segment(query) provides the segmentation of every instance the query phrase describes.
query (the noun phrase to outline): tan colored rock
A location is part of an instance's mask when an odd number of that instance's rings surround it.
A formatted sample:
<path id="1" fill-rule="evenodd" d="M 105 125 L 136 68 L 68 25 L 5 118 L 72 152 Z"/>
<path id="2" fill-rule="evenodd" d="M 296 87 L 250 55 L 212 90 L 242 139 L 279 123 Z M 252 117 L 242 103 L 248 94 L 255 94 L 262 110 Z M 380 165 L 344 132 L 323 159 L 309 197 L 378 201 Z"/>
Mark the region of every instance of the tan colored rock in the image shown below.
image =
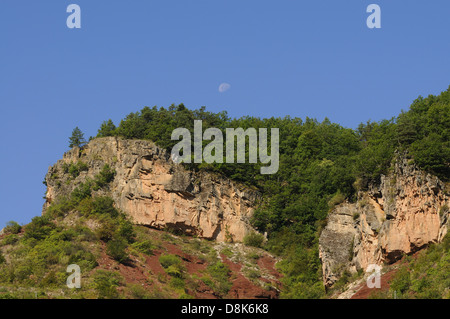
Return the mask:
<path id="1" fill-rule="evenodd" d="M 334 284 L 338 279 L 341 273 L 347 266 L 347 265 L 352 258 L 352 249 L 357 232 L 353 221 L 353 217 L 356 212 L 354 204 L 343 203 L 345 204 L 338 205 L 328 217 L 328 221 L 327 225 L 322 231 L 319 240 L 319 256 L 322 261 L 323 277 L 325 285 L 328 287 Z"/>
<path id="2" fill-rule="evenodd" d="M 106 163 L 116 170 L 116 175 L 108 190 L 99 190 L 98 195 L 110 195 L 114 200 L 116 207 L 130 216 L 135 223 L 159 229 L 171 228 L 188 234 L 220 241 L 231 240 L 242 241 L 243 237 L 252 230 L 249 221 L 253 213 L 256 201 L 259 196 L 257 192 L 223 177 L 203 172 L 193 172 L 184 169 L 182 165 L 174 164 L 170 158 L 170 154 L 149 141 L 135 140 L 127 140 L 111 137 L 93 139 L 81 152 L 77 147 L 71 150 L 49 170 L 46 179 L 48 187 L 44 209 L 59 196 L 69 194 L 80 183 L 97 175 Z M 89 170 L 80 174 L 73 182 L 66 183 L 70 176 L 63 173 L 63 164 L 75 163 L 80 160 L 88 165 Z M 57 179 L 51 178 L 56 175 Z"/>
<path id="3" fill-rule="evenodd" d="M 382 176 L 380 185 L 360 194 L 357 202 L 352 204 L 346 203 L 336 206 L 329 216 L 327 225 L 321 234 L 319 241 L 319 249 L 323 267 L 323 276 L 325 285 L 330 288 L 345 270 L 354 271 L 360 269 L 366 270 L 370 264 L 393 263 L 404 255 L 413 253 L 432 243 L 441 242 L 448 230 L 449 219 L 448 214 L 449 198 L 446 194 L 444 183 L 437 178 L 418 169 L 406 159 L 399 159 L 394 166 L 393 172 L 386 176 Z M 352 213 L 353 219 L 349 218 Z"/>
<path id="4" fill-rule="evenodd" d="M 441 229 L 439 211 L 441 207 L 448 203 L 448 199 L 443 190 L 445 185 L 438 178 L 425 173 L 419 170 L 413 165 L 409 165 L 406 159 L 398 161 L 394 168 L 394 172 L 390 175 L 386 177 L 382 177 L 380 188 L 381 193 L 386 195 L 384 201 L 389 203 L 385 208 L 387 219 L 384 223 L 379 238 L 384 259 L 388 262 L 394 262 L 404 254 L 410 254 L 434 242 L 438 242 Z"/>

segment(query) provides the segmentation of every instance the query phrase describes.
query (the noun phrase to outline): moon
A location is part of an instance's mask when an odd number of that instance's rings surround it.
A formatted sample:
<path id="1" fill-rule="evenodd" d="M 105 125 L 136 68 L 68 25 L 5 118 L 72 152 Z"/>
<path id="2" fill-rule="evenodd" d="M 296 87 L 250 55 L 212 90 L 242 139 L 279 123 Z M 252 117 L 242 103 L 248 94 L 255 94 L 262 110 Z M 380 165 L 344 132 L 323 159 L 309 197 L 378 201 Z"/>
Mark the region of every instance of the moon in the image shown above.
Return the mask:
<path id="1" fill-rule="evenodd" d="M 221 94 L 222 93 L 230 89 L 231 87 L 232 86 L 228 83 L 224 83 L 226 82 L 222 83 L 219 86 L 218 90 Z"/>

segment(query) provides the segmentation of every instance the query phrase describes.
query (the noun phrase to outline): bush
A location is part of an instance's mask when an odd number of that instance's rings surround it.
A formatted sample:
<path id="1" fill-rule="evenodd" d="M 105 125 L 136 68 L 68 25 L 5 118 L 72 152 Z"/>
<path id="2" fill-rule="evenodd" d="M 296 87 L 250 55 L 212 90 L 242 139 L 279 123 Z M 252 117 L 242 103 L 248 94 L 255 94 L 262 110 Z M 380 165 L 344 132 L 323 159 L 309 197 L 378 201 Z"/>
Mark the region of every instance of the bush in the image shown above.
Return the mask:
<path id="1" fill-rule="evenodd" d="M 125 262 L 128 258 L 128 255 L 126 251 L 127 245 L 127 244 L 126 240 L 122 239 L 113 239 L 107 243 L 107 254 L 115 260 L 121 263 Z"/>
<path id="2" fill-rule="evenodd" d="M 107 242 L 114 238 L 116 229 L 116 226 L 114 222 L 110 217 L 106 216 L 102 216 L 100 220 L 101 226 L 95 230 L 95 233 L 98 238 L 103 241 Z"/>
<path id="3" fill-rule="evenodd" d="M 335 206 L 344 202 L 346 198 L 344 194 L 342 194 L 339 190 L 330 200 L 328 203 L 329 207 L 332 208 Z"/>
<path id="4" fill-rule="evenodd" d="M 48 217 L 44 215 L 45 216 L 37 216 L 32 219 L 31 223 L 28 224 L 25 229 L 25 234 L 24 236 L 26 239 L 33 238 L 37 240 L 41 240 L 45 238 L 50 235 L 51 231 L 56 228 L 56 227 L 53 222 L 52 223 Z"/>
<path id="5" fill-rule="evenodd" d="M 182 278 L 183 276 L 182 268 L 178 265 L 170 265 L 169 267 L 165 269 L 166 273 L 171 276 L 173 277 Z"/>
<path id="6" fill-rule="evenodd" d="M 65 216 L 64 215 L 75 208 L 75 203 L 66 198 L 59 198 L 59 199 L 51 204 L 48 208 L 45 214 L 53 218 Z"/>
<path id="7" fill-rule="evenodd" d="M 12 245 L 19 241 L 19 239 L 18 235 L 14 234 L 10 234 L 10 235 L 5 236 L 2 242 L 0 243 L 3 245 Z"/>
<path id="8" fill-rule="evenodd" d="M 232 287 L 232 283 L 229 281 L 231 272 L 228 266 L 221 262 L 217 262 L 208 266 L 207 269 L 208 272 L 213 279 L 214 280 L 213 289 L 222 296 L 226 295 Z"/>
<path id="9" fill-rule="evenodd" d="M 96 258 L 91 252 L 86 250 L 80 246 L 76 247 L 74 247 L 74 250 L 68 254 L 69 258 L 67 264 L 75 264 L 79 265 L 82 270 L 83 268 L 83 271 L 88 271 L 94 268 L 98 265 Z"/>
<path id="10" fill-rule="evenodd" d="M 163 268 L 167 269 L 168 268 L 171 266 L 177 266 L 181 265 L 181 260 L 178 256 L 170 254 L 166 255 L 162 255 L 159 257 L 159 261 Z"/>
<path id="11" fill-rule="evenodd" d="M 75 230 L 78 235 L 78 240 L 82 242 L 83 241 L 94 242 L 98 239 L 97 238 L 95 234 L 92 230 L 87 227 L 83 226 L 77 226 L 76 225 Z"/>
<path id="12" fill-rule="evenodd" d="M 136 242 L 131 245 L 132 247 L 133 248 L 142 253 L 148 255 L 153 255 L 153 252 L 154 246 L 151 242 L 150 240 L 143 240 L 145 241 L 137 242 Z"/>
<path id="13" fill-rule="evenodd" d="M 93 205 L 92 214 L 100 215 L 105 214 L 103 215 L 108 215 L 112 217 L 116 217 L 120 214 L 114 206 L 114 200 L 109 197 L 103 196 L 101 197 L 97 197 L 93 199 L 92 204 Z"/>
<path id="14" fill-rule="evenodd" d="M 136 234 L 134 231 L 133 224 L 124 216 L 122 217 L 124 218 L 119 221 L 119 226 L 117 230 L 117 235 L 124 239 L 129 243 L 133 243 L 135 240 Z"/>
<path id="15" fill-rule="evenodd" d="M 184 292 L 185 286 L 185 282 L 182 278 L 178 277 L 174 277 L 172 278 L 171 279 L 169 285 L 173 288 L 179 290 L 183 290 Z"/>
<path id="16" fill-rule="evenodd" d="M 18 234 L 21 230 L 22 228 L 17 222 L 13 221 L 9 221 L 4 229 L 4 233 L 7 234 Z"/>
<path id="17" fill-rule="evenodd" d="M 162 266 L 165 270 L 167 274 L 174 278 L 178 278 L 182 280 L 184 272 L 185 269 L 180 258 L 178 256 L 174 255 L 162 255 L 158 258 Z"/>
<path id="18" fill-rule="evenodd" d="M 103 270 L 98 270 L 94 275 L 93 284 L 96 291 L 98 295 L 99 299 L 115 299 L 119 298 L 119 293 L 117 288 L 120 284 L 120 276 L 116 273 Z"/>
<path id="19" fill-rule="evenodd" d="M 45 276 L 41 281 L 39 286 L 43 288 L 54 287 L 56 287 L 64 283 L 60 281 L 55 271 L 50 271 L 50 272 L 45 275 Z"/>
<path id="20" fill-rule="evenodd" d="M 97 190 L 104 187 L 114 180 L 114 179 L 116 172 L 107 164 L 105 164 L 99 174 L 96 175 L 94 180 L 95 184 L 95 189 Z"/>
<path id="21" fill-rule="evenodd" d="M 91 189 L 91 181 L 87 180 L 85 183 L 81 183 L 78 187 L 74 189 L 71 195 L 71 201 L 78 203 L 82 201 L 83 199 L 91 197 L 92 192 Z"/>
<path id="22" fill-rule="evenodd" d="M 410 274 L 409 270 L 405 267 L 401 267 L 395 275 L 392 281 L 391 280 L 390 288 L 393 292 L 394 291 L 404 294 L 410 288 L 411 282 Z"/>
<path id="23" fill-rule="evenodd" d="M 63 171 L 67 172 L 68 173 L 74 178 L 75 178 L 83 171 L 88 171 L 89 168 L 88 165 L 83 162 L 79 161 L 75 164 L 71 163 L 68 167 L 66 166 L 63 167 Z"/>
<path id="24" fill-rule="evenodd" d="M 130 284 L 129 286 L 128 284 L 129 291 L 133 299 L 148 299 L 150 298 L 150 294 L 141 286 L 137 284 Z"/>
<path id="25" fill-rule="evenodd" d="M 244 237 L 243 241 L 246 246 L 250 246 L 254 247 L 261 248 L 265 240 L 265 239 L 264 235 L 261 234 L 256 232 L 252 232 Z"/>

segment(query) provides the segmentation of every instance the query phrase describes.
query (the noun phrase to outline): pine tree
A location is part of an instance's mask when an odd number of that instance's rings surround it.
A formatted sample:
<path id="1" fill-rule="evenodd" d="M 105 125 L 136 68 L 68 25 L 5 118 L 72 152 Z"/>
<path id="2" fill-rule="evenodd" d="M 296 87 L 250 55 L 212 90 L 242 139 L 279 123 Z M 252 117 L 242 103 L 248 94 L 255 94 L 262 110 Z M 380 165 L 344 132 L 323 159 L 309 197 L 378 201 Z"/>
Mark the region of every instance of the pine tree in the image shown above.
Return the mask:
<path id="1" fill-rule="evenodd" d="M 78 147 L 82 147 L 86 142 L 83 132 L 77 127 L 72 131 L 72 134 L 70 138 L 69 139 L 69 147 L 72 148 L 76 146 Z"/>
<path id="2" fill-rule="evenodd" d="M 102 137 L 113 136 L 116 129 L 116 127 L 110 118 L 108 121 L 104 121 L 98 131 L 98 133 L 97 137 Z"/>

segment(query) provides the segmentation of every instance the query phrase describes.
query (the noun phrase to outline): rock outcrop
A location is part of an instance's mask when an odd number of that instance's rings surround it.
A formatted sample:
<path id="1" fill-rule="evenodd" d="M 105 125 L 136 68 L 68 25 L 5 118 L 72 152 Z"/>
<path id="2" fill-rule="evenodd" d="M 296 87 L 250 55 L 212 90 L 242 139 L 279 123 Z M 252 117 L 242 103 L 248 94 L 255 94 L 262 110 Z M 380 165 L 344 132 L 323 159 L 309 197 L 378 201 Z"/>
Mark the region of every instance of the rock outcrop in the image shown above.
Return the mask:
<path id="1" fill-rule="evenodd" d="M 149 141 L 137 140 L 128 140 L 112 137 L 94 139 L 82 149 L 75 148 L 64 154 L 63 158 L 50 168 L 46 176 L 47 189 L 44 213 L 49 204 L 61 196 L 70 194 L 76 186 L 99 173 L 106 163 L 115 170 L 116 176 L 106 190 L 99 190 L 97 195 L 106 195 L 112 197 L 117 208 L 130 216 L 135 223 L 158 229 L 175 229 L 187 234 L 219 241 L 241 241 L 246 234 L 252 230 L 249 222 L 260 193 L 220 176 L 204 172 L 187 171 L 182 165 L 173 163 L 168 152 Z M 81 161 L 88 166 L 73 179 L 64 167 Z"/>
<path id="2" fill-rule="evenodd" d="M 360 269 L 366 270 L 370 264 L 393 263 L 404 255 L 413 253 L 432 243 L 440 242 L 447 233 L 449 222 L 449 195 L 444 183 L 437 178 L 420 170 L 405 158 L 397 159 L 393 167 L 393 171 L 386 176 L 382 176 L 380 185 L 370 187 L 367 192 L 361 192 L 356 203 L 344 203 L 337 206 L 329 215 L 327 224 L 320 236 L 319 243 L 319 252 L 323 267 L 323 275 L 325 286 L 330 287 L 337 281 L 344 270 L 354 272 Z"/>

